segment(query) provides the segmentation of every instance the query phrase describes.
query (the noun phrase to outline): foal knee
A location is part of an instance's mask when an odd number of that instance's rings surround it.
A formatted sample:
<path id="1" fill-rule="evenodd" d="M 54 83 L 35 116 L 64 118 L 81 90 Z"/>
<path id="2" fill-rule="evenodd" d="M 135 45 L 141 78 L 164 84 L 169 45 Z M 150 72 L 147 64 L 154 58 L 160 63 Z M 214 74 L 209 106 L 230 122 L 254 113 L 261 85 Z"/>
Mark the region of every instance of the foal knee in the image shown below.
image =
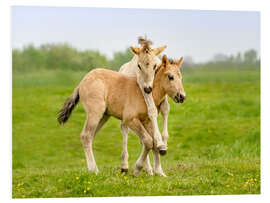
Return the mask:
<path id="1" fill-rule="evenodd" d="M 145 147 L 145 148 L 149 150 L 153 148 L 153 141 L 152 137 L 148 136 L 145 136 L 142 141 L 143 141 L 143 143 Z"/>

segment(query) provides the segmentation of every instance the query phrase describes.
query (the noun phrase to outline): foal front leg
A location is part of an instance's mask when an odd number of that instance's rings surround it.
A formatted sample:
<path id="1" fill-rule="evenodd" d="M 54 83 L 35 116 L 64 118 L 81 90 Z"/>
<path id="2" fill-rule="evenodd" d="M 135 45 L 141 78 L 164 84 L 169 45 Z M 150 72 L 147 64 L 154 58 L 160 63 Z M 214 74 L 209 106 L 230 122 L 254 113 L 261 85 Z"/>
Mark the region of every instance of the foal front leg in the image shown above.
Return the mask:
<path id="1" fill-rule="evenodd" d="M 143 167 L 146 163 L 147 161 L 147 157 L 149 150 L 153 148 L 153 140 L 151 136 L 148 133 L 142 124 L 139 119 L 135 118 L 125 122 L 126 125 L 140 138 L 143 148 L 142 152 L 139 158 L 136 162 L 135 166 L 134 173 L 135 176 L 139 175 L 140 172 Z"/>
<path id="2" fill-rule="evenodd" d="M 168 115 L 170 110 L 170 106 L 168 102 L 167 96 L 166 96 L 164 101 L 162 102 L 160 106 L 160 110 L 162 115 L 163 121 L 163 126 L 162 137 L 165 145 L 167 146 L 168 134 Z"/>
<path id="3" fill-rule="evenodd" d="M 148 115 L 151 121 L 153 127 L 154 133 L 153 132 L 154 143 L 158 150 L 161 155 L 165 155 L 167 150 L 167 148 L 162 139 L 162 137 L 159 130 L 157 120 L 158 113 L 152 95 L 152 93 L 148 94 L 146 94 L 142 89 L 143 94 L 147 107 L 148 111 Z"/>
<path id="4" fill-rule="evenodd" d="M 128 171 L 128 152 L 127 146 L 128 142 L 128 135 L 129 129 L 126 125 L 121 122 L 120 126 L 123 137 L 123 147 L 121 159 L 122 159 L 121 168 L 121 172 L 127 173 Z M 149 157 L 149 155 L 148 154 L 145 163 L 145 167 L 146 173 L 150 174 L 148 175 L 153 175 L 153 169 L 152 169 Z M 141 144 L 143 144 L 142 142 Z"/>
<path id="5" fill-rule="evenodd" d="M 161 176 L 166 177 L 167 177 L 165 173 L 164 173 L 162 168 L 161 165 L 160 155 L 157 149 L 153 149 L 154 163 L 154 173 Z"/>
<path id="6" fill-rule="evenodd" d="M 145 164 L 146 164 L 147 160 L 147 157 L 149 162 L 149 158 L 148 155 L 149 149 L 144 146 L 146 145 L 142 144 L 143 148 L 142 146 L 142 151 L 140 156 L 138 160 L 136 162 L 134 170 L 134 176 L 138 176 L 140 173 L 140 172 Z"/>

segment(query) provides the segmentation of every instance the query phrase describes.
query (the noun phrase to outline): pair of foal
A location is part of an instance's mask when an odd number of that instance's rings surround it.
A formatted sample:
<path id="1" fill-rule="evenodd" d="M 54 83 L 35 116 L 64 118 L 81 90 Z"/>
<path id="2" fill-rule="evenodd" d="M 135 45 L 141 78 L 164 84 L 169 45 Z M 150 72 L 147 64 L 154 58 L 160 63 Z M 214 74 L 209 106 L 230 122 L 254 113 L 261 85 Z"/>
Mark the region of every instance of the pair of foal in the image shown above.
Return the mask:
<path id="1" fill-rule="evenodd" d="M 160 161 L 160 154 L 162 150 L 155 139 L 155 130 L 149 115 L 149 110 L 140 86 L 138 83 L 138 78 L 125 76 L 124 74 L 105 69 L 94 69 L 87 74 L 76 88 L 71 96 L 67 99 L 59 113 L 58 120 L 61 123 L 65 123 L 76 105 L 80 99 L 86 112 L 86 120 L 81 134 L 81 138 L 89 170 L 98 174 L 98 169 L 93 155 L 92 145 L 95 135 L 99 130 L 108 120 L 112 116 L 121 120 L 121 128 L 127 139 L 128 128 L 130 129 L 139 137 L 142 144 L 142 152 L 135 165 L 134 175 L 138 175 L 144 166 L 149 174 L 153 174 L 148 155 L 149 151 L 152 150 L 154 157 L 154 172 L 159 175 L 166 176 L 162 169 Z M 185 97 L 181 74 L 179 70 L 184 59 L 174 60 L 169 60 L 164 54 L 161 64 L 155 66 L 155 76 L 151 90 L 153 101 L 158 113 L 162 105 L 167 99 L 167 95 L 173 99 L 177 103 L 184 101 Z M 124 151 L 127 153 L 125 141 L 123 145 L 122 164 L 122 169 L 128 169 L 127 157 L 123 157 Z"/>

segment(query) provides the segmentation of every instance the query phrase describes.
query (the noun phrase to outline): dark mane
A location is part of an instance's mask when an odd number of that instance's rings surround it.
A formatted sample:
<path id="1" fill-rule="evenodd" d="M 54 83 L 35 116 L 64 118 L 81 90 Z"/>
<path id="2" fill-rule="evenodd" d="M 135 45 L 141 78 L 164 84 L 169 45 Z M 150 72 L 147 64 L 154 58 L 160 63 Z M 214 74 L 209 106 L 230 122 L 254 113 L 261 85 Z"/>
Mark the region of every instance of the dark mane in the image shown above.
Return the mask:
<path id="1" fill-rule="evenodd" d="M 170 58 L 168 60 L 170 64 L 175 65 L 179 62 L 178 61 Z"/>
<path id="2" fill-rule="evenodd" d="M 151 40 L 147 39 L 146 35 L 144 38 L 140 36 L 139 38 L 138 36 L 138 43 L 142 46 L 142 50 L 148 52 L 146 51 L 150 51 L 151 50 L 151 46 L 153 43 Z"/>

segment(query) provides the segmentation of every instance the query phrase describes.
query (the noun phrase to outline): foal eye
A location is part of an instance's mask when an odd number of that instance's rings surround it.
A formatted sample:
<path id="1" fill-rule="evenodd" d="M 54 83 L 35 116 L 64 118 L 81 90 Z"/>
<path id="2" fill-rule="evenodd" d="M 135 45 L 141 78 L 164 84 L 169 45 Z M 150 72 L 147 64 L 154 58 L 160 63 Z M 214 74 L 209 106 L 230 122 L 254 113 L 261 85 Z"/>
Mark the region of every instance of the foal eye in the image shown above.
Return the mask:
<path id="1" fill-rule="evenodd" d="M 153 70 L 155 70 L 157 65 L 155 64 L 153 68 Z"/>
<path id="2" fill-rule="evenodd" d="M 174 80 L 174 77 L 170 75 L 168 77 L 169 80 Z"/>
<path id="3" fill-rule="evenodd" d="M 138 67 L 141 71 L 141 67 L 138 63 Z"/>

